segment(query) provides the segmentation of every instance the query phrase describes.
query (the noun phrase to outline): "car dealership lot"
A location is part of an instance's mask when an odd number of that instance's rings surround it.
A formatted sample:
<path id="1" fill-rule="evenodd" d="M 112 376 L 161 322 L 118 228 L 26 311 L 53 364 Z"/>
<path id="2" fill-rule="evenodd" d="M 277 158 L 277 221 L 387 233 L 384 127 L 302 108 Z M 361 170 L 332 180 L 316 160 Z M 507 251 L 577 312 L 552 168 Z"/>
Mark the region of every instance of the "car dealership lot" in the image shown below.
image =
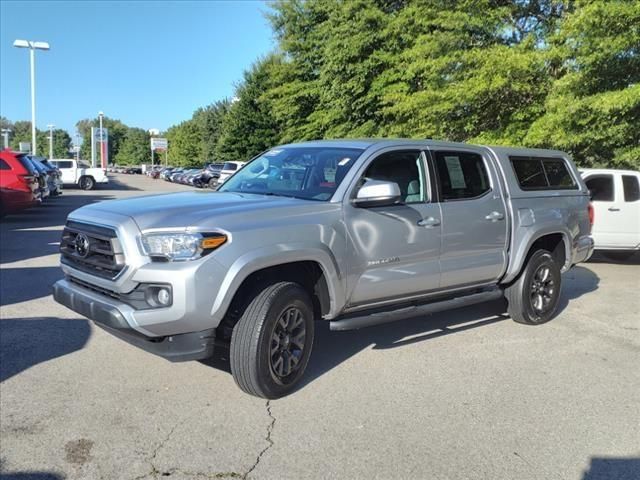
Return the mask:
<path id="1" fill-rule="evenodd" d="M 638 478 L 640 474 L 640 260 L 617 265 L 597 259 L 565 273 L 561 314 L 550 323 L 536 328 L 516 324 L 504 315 L 501 302 L 476 306 L 360 331 L 331 333 L 321 322 L 304 388 L 286 398 L 269 402 L 247 396 L 236 387 L 227 369 L 224 352 L 210 362 L 171 364 L 116 339 L 55 302 L 50 297 L 50 285 L 62 275 L 58 267 L 57 245 L 66 213 L 88 202 L 161 192 L 194 190 L 138 175 L 114 175 L 108 187 L 87 192 L 69 189 L 56 202 L 3 220 L 0 240 L 1 278 L 0 426 L 2 474 L 41 473 L 43 478 L 127 479 L 154 478 L 404 478 L 563 479 Z"/>

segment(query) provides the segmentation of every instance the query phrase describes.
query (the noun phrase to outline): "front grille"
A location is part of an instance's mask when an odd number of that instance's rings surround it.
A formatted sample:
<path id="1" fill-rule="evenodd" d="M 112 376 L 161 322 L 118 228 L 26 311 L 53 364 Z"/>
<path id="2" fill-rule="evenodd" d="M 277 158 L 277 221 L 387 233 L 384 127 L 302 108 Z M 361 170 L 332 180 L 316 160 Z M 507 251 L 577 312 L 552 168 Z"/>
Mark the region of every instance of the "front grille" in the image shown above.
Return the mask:
<path id="1" fill-rule="evenodd" d="M 125 266 L 124 255 L 115 230 L 111 228 L 99 226 L 72 221 L 68 221 L 63 231 L 60 247 L 61 255 L 61 262 L 73 268 L 102 278 L 113 279 L 122 271 Z"/>

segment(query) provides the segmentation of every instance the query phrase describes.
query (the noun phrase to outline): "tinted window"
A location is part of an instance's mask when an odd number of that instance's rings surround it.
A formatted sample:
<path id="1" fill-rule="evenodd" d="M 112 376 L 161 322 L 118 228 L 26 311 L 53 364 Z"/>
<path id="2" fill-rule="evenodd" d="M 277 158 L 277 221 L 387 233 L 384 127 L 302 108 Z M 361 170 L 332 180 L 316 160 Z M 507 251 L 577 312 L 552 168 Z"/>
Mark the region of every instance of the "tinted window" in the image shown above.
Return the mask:
<path id="1" fill-rule="evenodd" d="M 9 170 L 11 169 L 9 165 L 2 159 L 0 159 L 0 170 Z"/>
<path id="2" fill-rule="evenodd" d="M 229 163 L 225 163 L 222 169 L 225 170 L 230 171 L 234 171 L 237 169 L 237 165 L 233 163 L 227 162 Z"/>
<path id="3" fill-rule="evenodd" d="M 31 174 L 36 174 L 37 172 L 36 168 L 35 167 L 29 159 L 25 156 L 19 156 L 18 159 L 25 169 Z"/>
<path id="4" fill-rule="evenodd" d="M 491 190 L 488 174 L 481 155 L 472 153 L 443 151 L 435 153 L 435 161 L 441 198 L 444 201 L 472 198 L 482 195 Z"/>
<path id="5" fill-rule="evenodd" d="M 564 159 L 557 158 L 531 157 L 509 156 L 510 160 L 520 186 L 524 190 L 566 189 L 576 189 L 578 188 L 571 175 Z"/>
<path id="6" fill-rule="evenodd" d="M 593 201 L 605 201 L 610 202 L 614 201 L 614 181 L 612 175 L 601 175 L 599 176 L 592 176 L 585 180 L 586 185 L 590 192 Z"/>
<path id="7" fill-rule="evenodd" d="M 396 151 L 380 155 L 368 166 L 363 178 L 366 179 L 388 181 L 397 183 L 400 189 L 402 202 L 407 203 L 417 203 L 425 201 L 424 184 L 424 170 L 421 157 L 421 152 L 417 151 Z"/>
<path id="8" fill-rule="evenodd" d="M 637 176 L 629 175 L 622 175 L 624 195 L 625 202 L 632 202 L 636 201 L 640 199 L 640 188 L 639 181 Z"/>
<path id="9" fill-rule="evenodd" d="M 72 168 L 73 164 L 72 161 L 66 161 L 60 160 L 62 161 L 57 161 L 54 163 L 58 166 L 57 167 L 61 169 Z"/>

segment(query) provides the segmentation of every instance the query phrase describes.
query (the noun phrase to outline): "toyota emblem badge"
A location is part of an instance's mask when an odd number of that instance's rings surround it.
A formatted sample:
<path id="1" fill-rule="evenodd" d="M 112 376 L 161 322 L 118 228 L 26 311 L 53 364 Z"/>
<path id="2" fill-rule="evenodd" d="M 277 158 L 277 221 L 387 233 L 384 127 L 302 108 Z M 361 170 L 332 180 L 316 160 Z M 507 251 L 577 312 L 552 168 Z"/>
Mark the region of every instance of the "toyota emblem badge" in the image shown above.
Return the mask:
<path id="1" fill-rule="evenodd" d="M 75 250 L 78 255 L 84 258 L 89 254 L 90 243 L 88 237 L 82 233 L 78 233 L 75 239 Z"/>

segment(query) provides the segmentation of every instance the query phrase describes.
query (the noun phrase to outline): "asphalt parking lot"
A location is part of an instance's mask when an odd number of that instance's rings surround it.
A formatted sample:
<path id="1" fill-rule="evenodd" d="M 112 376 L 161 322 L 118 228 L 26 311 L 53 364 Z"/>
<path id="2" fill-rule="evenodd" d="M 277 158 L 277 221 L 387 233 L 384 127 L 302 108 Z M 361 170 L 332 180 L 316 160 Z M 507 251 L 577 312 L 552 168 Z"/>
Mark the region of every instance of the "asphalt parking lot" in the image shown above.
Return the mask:
<path id="1" fill-rule="evenodd" d="M 270 402 L 244 395 L 234 384 L 223 355 L 209 362 L 169 363 L 118 340 L 51 300 L 50 287 L 61 275 L 56 246 L 67 213 L 86 203 L 162 191 L 184 191 L 192 188 L 138 176 L 116 175 L 110 187 L 87 192 L 71 189 L 37 209 L 4 219 L 1 226 L 0 415 L 0 479 L 208 479 L 231 478 L 280 479 L 319 478 L 370 479 L 640 479 L 640 260 L 612 264 L 599 257 L 564 274 L 561 314 L 547 325 L 536 327 L 517 325 L 504 315 L 500 301 L 354 332 L 331 332 L 320 322 L 305 386 L 289 397 Z"/>

